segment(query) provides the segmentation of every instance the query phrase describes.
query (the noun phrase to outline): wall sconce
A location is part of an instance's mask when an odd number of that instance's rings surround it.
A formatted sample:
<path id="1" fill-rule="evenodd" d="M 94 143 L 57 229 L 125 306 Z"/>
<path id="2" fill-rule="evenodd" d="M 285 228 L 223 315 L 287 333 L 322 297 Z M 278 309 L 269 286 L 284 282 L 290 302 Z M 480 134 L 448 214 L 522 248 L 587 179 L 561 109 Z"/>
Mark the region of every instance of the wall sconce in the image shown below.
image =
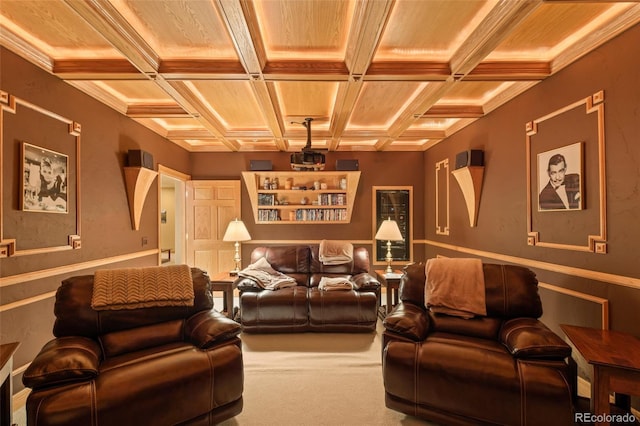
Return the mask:
<path id="1" fill-rule="evenodd" d="M 382 222 L 374 238 L 377 240 L 387 241 L 387 251 L 385 259 L 387 262 L 387 267 L 384 273 L 392 273 L 393 271 L 391 267 L 392 258 L 391 249 L 391 241 L 403 241 L 403 238 L 399 228 L 397 222 L 389 218 Z"/>
<path id="2" fill-rule="evenodd" d="M 223 237 L 223 241 L 234 241 L 235 251 L 234 260 L 235 264 L 235 268 L 228 273 L 231 275 L 236 275 L 239 273 L 241 265 L 241 259 L 239 249 L 239 243 L 243 241 L 248 241 L 252 239 L 244 223 L 236 218 L 236 219 L 230 222 Z"/>

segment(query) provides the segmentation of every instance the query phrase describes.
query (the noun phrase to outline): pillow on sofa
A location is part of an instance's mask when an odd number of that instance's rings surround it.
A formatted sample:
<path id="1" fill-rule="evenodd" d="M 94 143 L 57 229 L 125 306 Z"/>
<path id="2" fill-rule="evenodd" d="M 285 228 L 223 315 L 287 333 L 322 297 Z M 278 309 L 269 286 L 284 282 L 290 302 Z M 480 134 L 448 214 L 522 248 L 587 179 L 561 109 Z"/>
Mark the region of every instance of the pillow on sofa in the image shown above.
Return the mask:
<path id="1" fill-rule="evenodd" d="M 253 279 L 261 288 L 268 290 L 276 290 L 284 288 L 296 286 L 297 284 L 295 279 L 273 269 L 265 257 L 259 259 L 254 263 L 249 266 L 238 273 L 240 277 Z"/>

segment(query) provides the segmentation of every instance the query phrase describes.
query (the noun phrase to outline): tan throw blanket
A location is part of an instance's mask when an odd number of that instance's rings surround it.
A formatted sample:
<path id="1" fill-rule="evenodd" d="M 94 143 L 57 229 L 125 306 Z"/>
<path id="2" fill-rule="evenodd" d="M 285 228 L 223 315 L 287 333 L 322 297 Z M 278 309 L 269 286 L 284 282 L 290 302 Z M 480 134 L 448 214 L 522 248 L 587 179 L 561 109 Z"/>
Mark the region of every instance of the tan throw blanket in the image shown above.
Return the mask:
<path id="1" fill-rule="evenodd" d="M 465 318 L 471 318 L 477 315 L 486 316 L 485 289 L 482 263 L 481 259 L 453 258 L 428 259 L 426 266 L 425 303 L 432 312 L 458 316 Z"/>
<path id="2" fill-rule="evenodd" d="M 284 288 L 296 286 L 297 284 L 294 278 L 288 276 L 272 268 L 268 261 L 263 257 L 239 272 L 238 276 L 252 279 L 257 282 L 259 286 L 267 290 L 273 290 L 273 291 Z"/>
<path id="3" fill-rule="evenodd" d="M 322 277 L 319 286 L 319 290 L 324 291 L 349 290 L 353 290 L 353 284 L 350 280 L 350 277 Z"/>
<path id="4" fill-rule="evenodd" d="M 111 310 L 134 309 L 152 307 L 177 306 L 194 306 L 194 292 L 190 267 L 186 265 L 169 265 L 171 266 L 96 270 L 94 277 L 94 283 L 92 299 L 92 309 L 97 310 Z"/>
<path id="5" fill-rule="evenodd" d="M 348 263 L 353 260 L 353 244 L 339 241 L 321 240 L 319 247 L 319 259 L 323 265 L 336 265 Z"/>

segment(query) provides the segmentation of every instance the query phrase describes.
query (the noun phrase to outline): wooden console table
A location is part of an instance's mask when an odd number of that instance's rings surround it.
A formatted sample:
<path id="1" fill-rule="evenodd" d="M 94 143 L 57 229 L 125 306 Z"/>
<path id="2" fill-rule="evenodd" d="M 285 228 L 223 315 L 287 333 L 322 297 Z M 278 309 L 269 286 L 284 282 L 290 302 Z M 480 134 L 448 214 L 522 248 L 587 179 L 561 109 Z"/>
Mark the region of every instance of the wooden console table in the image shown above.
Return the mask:
<path id="1" fill-rule="evenodd" d="M 616 404 L 628 412 L 630 408 L 630 401 L 629 394 L 640 395 L 640 339 L 632 335 L 620 332 L 568 325 L 561 325 L 562 330 L 587 362 L 593 366 L 593 381 L 591 385 L 591 392 L 590 409 L 595 416 L 604 415 L 603 421 L 595 424 L 600 425 L 610 425 L 606 418 L 610 413 L 609 392 L 615 392 Z"/>

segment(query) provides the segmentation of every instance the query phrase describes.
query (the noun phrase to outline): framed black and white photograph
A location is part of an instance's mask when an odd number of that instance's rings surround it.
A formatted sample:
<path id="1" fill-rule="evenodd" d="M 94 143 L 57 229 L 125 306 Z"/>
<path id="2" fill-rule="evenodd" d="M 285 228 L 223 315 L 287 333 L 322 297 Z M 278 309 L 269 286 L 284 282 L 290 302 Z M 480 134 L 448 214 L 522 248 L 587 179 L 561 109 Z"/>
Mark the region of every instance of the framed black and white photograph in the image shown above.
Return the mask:
<path id="1" fill-rule="evenodd" d="M 23 211 L 68 213 L 67 196 L 67 186 L 68 156 L 64 154 L 24 142 L 22 142 L 22 178 L 21 207 Z"/>
<path id="2" fill-rule="evenodd" d="M 542 212 L 549 211 L 557 211 L 580 210 L 584 209 L 583 194 L 583 142 L 578 142 L 569 145 L 542 152 L 537 155 L 538 211 Z"/>

